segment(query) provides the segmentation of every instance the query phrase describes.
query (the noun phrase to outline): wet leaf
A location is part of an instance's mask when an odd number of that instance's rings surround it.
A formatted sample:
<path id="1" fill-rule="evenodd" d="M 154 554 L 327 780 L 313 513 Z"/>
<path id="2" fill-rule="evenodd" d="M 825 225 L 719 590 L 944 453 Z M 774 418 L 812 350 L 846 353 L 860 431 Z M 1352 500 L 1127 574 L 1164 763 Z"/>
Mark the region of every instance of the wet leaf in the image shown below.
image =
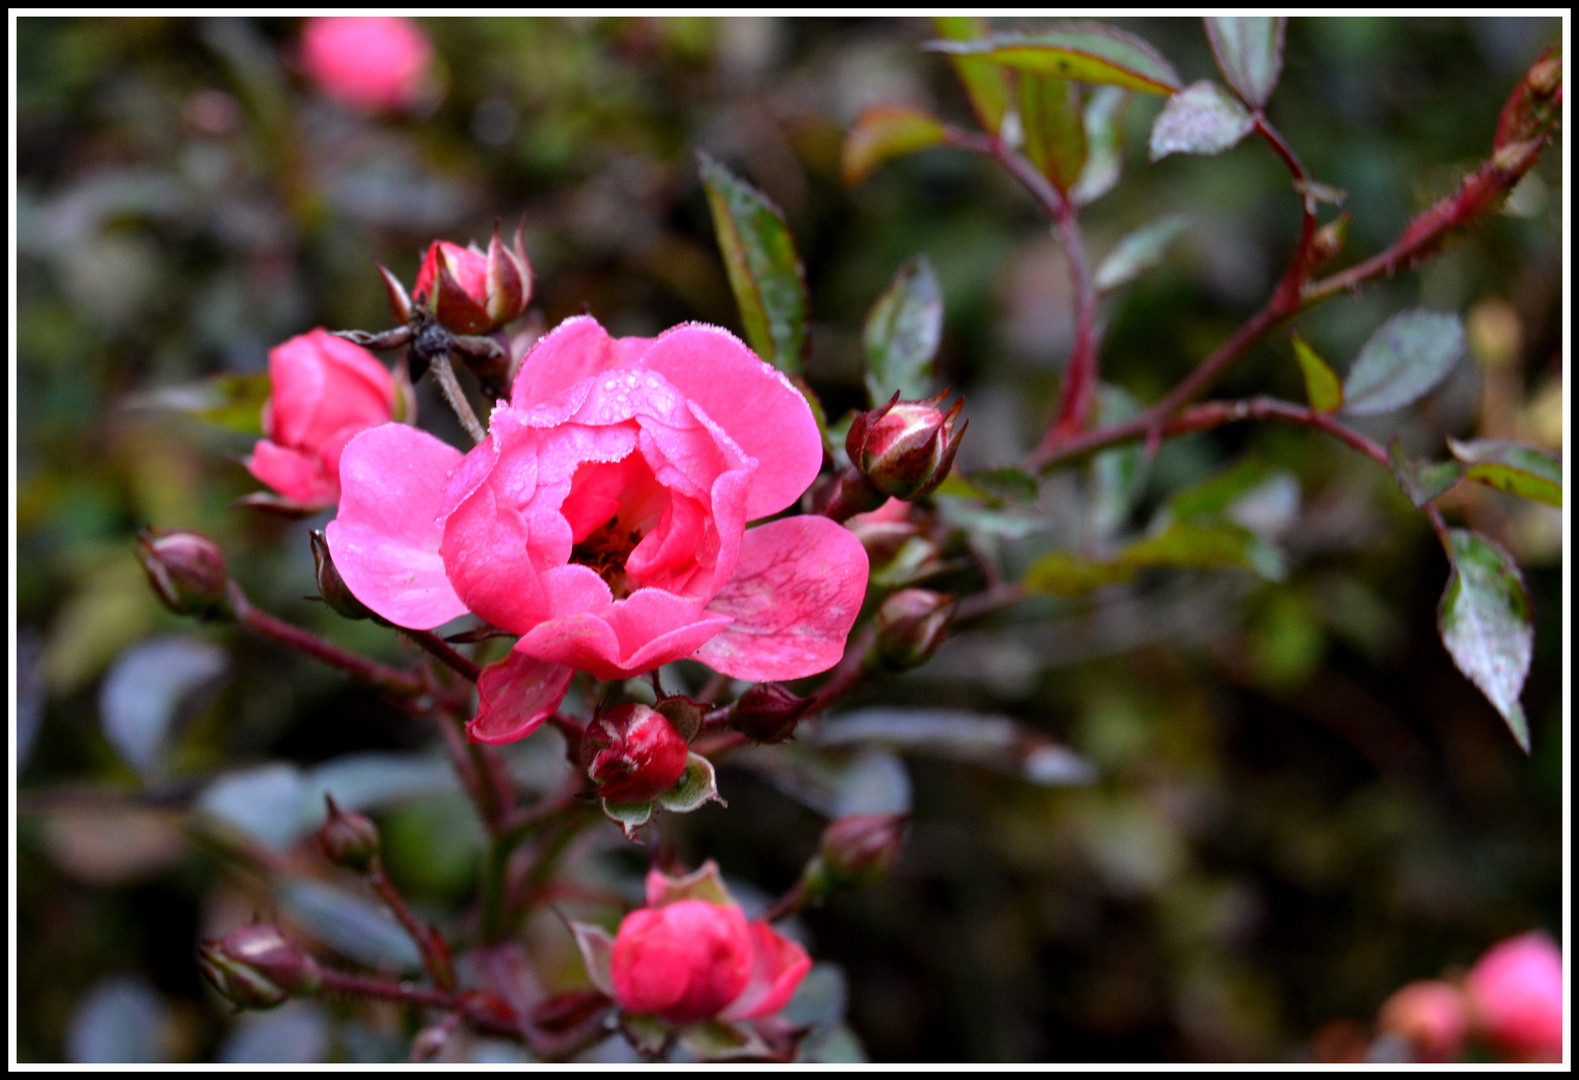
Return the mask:
<path id="1" fill-rule="evenodd" d="M 1329 413 L 1334 412 L 1341 408 L 1344 400 L 1342 384 L 1330 367 L 1309 345 L 1296 336 L 1292 339 L 1295 356 L 1302 372 L 1309 404 L 1316 412 Z"/>
<path id="2" fill-rule="evenodd" d="M 416 946 L 397 921 L 380 905 L 317 880 L 287 877 L 280 880 L 274 888 L 280 905 L 291 921 L 314 938 L 350 959 L 370 967 L 402 971 L 415 971 L 421 969 L 421 958 Z"/>
<path id="3" fill-rule="evenodd" d="M 1003 66 L 1089 83 L 1110 84 L 1154 94 L 1170 94 L 1182 86 L 1176 71 L 1152 46 L 1132 35 L 1103 24 L 1070 21 L 1036 33 L 1000 33 L 983 40 L 931 42 L 925 48 L 955 57 L 983 56 Z"/>
<path id="4" fill-rule="evenodd" d="M 1169 247 L 1183 234 L 1187 224 L 1186 219 L 1179 215 L 1168 215 L 1125 235 L 1099 266 L 1094 276 L 1095 289 L 1102 292 L 1110 291 L 1134 280 L 1147 271 L 1161 265 Z"/>
<path id="5" fill-rule="evenodd" d="M 700 170 L 731 287 L 739 307 L 747 341 L 761 358 L 787 374 L 799 374 L 807 352 L 808 295 L 802 265 L 782 213 L 767 197 L 705 153 L 699 153 Z"/>
<path id="6" fill-rule="evenodd" d="M 841 157 L 841 173 L 844 183 L 851 186 L 859 184 L 877 167 L 892 159 L 944 144 L 948 131 L 942 122 L 922 110 L 896 105 L 877 105 L 868 108 L 860 114 L 845 137 Z"/>
<path id="7" fill-rule="evenodd" d="M 1009 91 L 1008 81 L 1004 73 L 993 61 L 975 56 L 951 55 L 949 59 L 964 89 L 983 130 L 995 134 L 999 131 L 1008 105 Z M 974 41 L 988 37 L 990 30 L 986 20 L 977 16 L 933 17 L 934 27 L 942 37 L 954 41 Z"/>
<path id="8" fill-rule="evenodd" d="M 1401 440 L 1395 437 L 1389 446 L 1389 461 L 1395 476 L 1404 492 L 1416 507 L 1423 507 L 1426 503 L 1447 491 L 1465 474 L 1462 464 L 1456 460 L 1437 463 L 1409 461 L 1403 450 Z"/>
<path id="9" fill-rule="evenodd" d="M 872 406 L 884 405 L 897 390 L 903 400 L 917 400 L 928 397 L 936 352 L 942 335 L 943 301 L 936 274 L 925 254 L 908 260 L 900 267 L 891 285 L 878 299 L 867 318 L 863 334 L 866 357 L 866 386 Z"/>
<path id="10" fill-rule="evenodd" d="M 271 381 L 267 371 L 244 375 L 220 375 L 207 380 L 129 396 L 124 403 L 126 408 L 169 410 L 189 415 L 208 423 L 253 435 L 263 435 L 262 410 L 271 393 Z"/>
<path id="11" fill-rule="evenodd" d="M 1086 161 L 1078 180 L 1067 194 L 1076 207 L 1088 205 L 1107 193 L 1117 184 L 1122 172 L 1124 137 L 1123 115 L 1129 99 L 1129 92 L 1119 87 L 1107 85 L 1094 87 L 1084 108 L 1084 125 L 1086 141 Z"/>
<path id="12" fill-rule="evenodd" d="M 1030 71 L 1022 71 L 1018 79 L 1019 113 L 1024 139 L 1024 154 L 1061 193 L 1067 193 L 1078 180 L 1086 160 L 1087 146 L 1079 91 L 1075 84 L 1067 80 Z"/>
<path id="13" fill-rule="evenodd" d="M 1232 147 L 1253 129 L 1254 121 L 1242 104 L 1213 82 L 1204 79 L 1172 96 L 1152 126 L 1149 148 L 1150 160 L 1156 162 L 1173 153 L 1216 155 Z"/>
<path id="14" fill-rule="evenodd" d="M 100 721 L 104 735 L 124 761 L 150 783 L 163 776 L 167 744 L 182 704 L 205 690 L 212 690 L 229 665 L 225 649 L 205 639 L 188 636 L 168 636 L 146 640 L 122 652 L 114 663 L 101 686 L 99 698 Z"/>
<path id="15" fill-rule="evenodd" d="M 1477 440 L 1462 442 L 1449 438 L 1448 445 L 1455 457 L 1466 466 L 1465 478 L 1489 485 L 1510 494 L 1539 501 L 1560 508 L 1562 504 L 1562 466 L 1560 460 L 1546 451 L 1534 446 L 1506 440 Z"/>
<path id="16" fill-rule="evenodd" d="M 1204 19 L 1208 39 L 1219 67 L 1228 83 L 1250 106 L 1265 106 L 1277 84 L 1282 65 L 1286 22 L 1285 17 L 1208 17 Z"/>
<path id="17" fill-rule="evenodd" d="M 1373 415 L 1389 412 L 1410 404 L 1438 385 L 1464 355 L 1465 339 L 1462 323 L 1457 315 L 1416 309 L 1393 316 L 1373 333 L 1356 358 L 1344 383 L 1345 412 L 1355 415 Z"/>
<path id="18" fill-rule="evenodd" d="M 1438 610 L 1438 631 L 1456 665 L 1481 691 L 1503 717 L 1518 744 L 1528 753 L 1530 748 L 1528 723 L 1519 701 L 1532 658 L 1534 629 L 1531 603 L 1518 569 L 1512 558 L 1491 540 L 1467 530 L 1450 530 L 1452 571 Z"/>

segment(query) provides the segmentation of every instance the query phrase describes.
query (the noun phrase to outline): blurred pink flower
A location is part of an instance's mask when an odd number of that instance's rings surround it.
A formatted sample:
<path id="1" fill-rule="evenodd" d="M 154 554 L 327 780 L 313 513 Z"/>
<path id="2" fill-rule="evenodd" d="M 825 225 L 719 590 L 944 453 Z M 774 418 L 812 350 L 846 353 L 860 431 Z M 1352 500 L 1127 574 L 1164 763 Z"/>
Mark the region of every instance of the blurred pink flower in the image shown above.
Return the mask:
<path id="1" fill-rule="evenodd" d="M 1445 1062 L 1457 1059 L 1467 1033 L 1468 1021 L 1463 993 L 1455 985 L 1439 980 L 1417 980 L 1395 991 L 1383 1005 L 1378 1015 L 1378 1028 L 1408 1041 L 1412 1047 L 1414 1060 L 1424 1062 Z"/>
<path id="2" fill-rule="evenodd" d="M 263 408 L 262 423 L 266 438 L 257 442 L 246 465 L 255 477 L 303 508 L 320 508 L 334 504 L 340 496 L 340 458 L 347 441 L 367 428 L 391 421 L 396 387 L 388 370 L 367 350 L 318 328 L 279 345 L 270 352 L 271 396 Z"/>
<path id="3" fill-rule="evenodd" d="M 1556 1062 L 1562 1059 L 1563 1017 L 1563 981 L 1561 952 L 1548 936 L 1539 932 L 1533 932 L 1499 943 L 1482 956 L 1464 981 L 1474 1021 L 1486 1038 L 1520 1061 Z"/>
<path id="4" fill-rule="evenodd" d="M 302 63 L 309 78 L 325 95 L 348 106 L 370 112 L 399 110 L 410 107 L 417 99 L 429 74 L 433 55 L 432 45 L 425 33 L 408 19 L 386 16 L 308 17 L 303 27 L 301 43 Z"/>
<path id="5" fill-rule="evenodd" d="M 790 507 L 815 477 L 823 460 L 820 435 L 803 395 L 732 335 L 715 327 L 687 323 L 653 339 L 612 339 L 593 318 L 577 316 L 544 337 L 525 358 L 508 403 L 494 408 L 488 438 L 466 455 L 411 427 L 389 424 L 360 434 L 346 449 L 341 514 L 326 530 L 335 563 L 354 596 L 391 623 L 428 630 L 468 612 L 521 637 L 510 656 L 484 669 L 471 737 L 494 744 L 524 738 L 556 707 L 575 668 L 601 679 L 625 678 L 688 656 L 747 681 L 794 679 L 826 670 L 838 661 L 867 588 L 867 556 L 854 535 L 824 516 L 794 516 L 746 530 L 746 523 Z"/>

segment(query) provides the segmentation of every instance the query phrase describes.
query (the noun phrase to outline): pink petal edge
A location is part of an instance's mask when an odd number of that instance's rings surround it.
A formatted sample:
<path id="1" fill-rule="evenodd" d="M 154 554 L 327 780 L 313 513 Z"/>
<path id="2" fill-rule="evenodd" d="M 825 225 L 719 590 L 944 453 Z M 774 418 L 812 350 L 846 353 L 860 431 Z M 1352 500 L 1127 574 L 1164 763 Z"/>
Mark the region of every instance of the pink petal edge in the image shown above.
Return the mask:
<path id="1" fill-rule="evenodd" d="M 572 669 L 534 659 L 513 650 L 508 656 L 485 667 L 478 681 L 479 704 L 477 714 L 467 725 L 467 734 L 473 741 L 496 745 L 514 742 L 531 735 L 558 706 L 565 693 L 573 674 Z"/>

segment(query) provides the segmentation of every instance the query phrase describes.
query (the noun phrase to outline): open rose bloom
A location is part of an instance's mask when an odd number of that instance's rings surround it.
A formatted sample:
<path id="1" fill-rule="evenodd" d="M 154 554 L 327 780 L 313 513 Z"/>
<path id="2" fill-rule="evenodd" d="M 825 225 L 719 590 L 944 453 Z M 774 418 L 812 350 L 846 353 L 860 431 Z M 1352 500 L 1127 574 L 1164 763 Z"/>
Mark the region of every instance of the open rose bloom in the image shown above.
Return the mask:
<path id="1" fill-rule="evenodd" d="M 652 339 L 612 339 L 593 318 L 577 316 L 560 325 L 527 354 L 508 401 L 494 408 L 487 439 L 465 455 L 415 428 L 388 423 L 353 438 L 340 463 L 343 494 L 327 536 L 336 566 L 356 598 L 396 625 L 429 630 L 468 612 L 519 637 L 511 656 L 486 668 L 479 682 L 481 705 L 468 730 L 476 740 L 501 744 L 530 735 L 557 706 L 575 669 L 602 679 L 626 678 L 690 656 L 729 676 L 750 680 L 793 680 L 829 669 L 839 660 L 867 587 L 868 558 L 854 535 L 824 516 L 795 516 L 746 527 L 793 504 L 816 476 L 822 461 L 821 439 L 807 403 L 792 385 L 725 330 L 691 323 Z"/>
<path id="2" fill-rule="evenodd" d="M 340 459 L 350 438 L 373 426 L 391 421 L 397 389 L 388 370 L 366 349 L 319 329 L 286 341 L 270 351 L 271 395 L 261 415 L 265 438 L 257 443 L 246 464 L 252 474 L 301 510 L 332 506 L 340 496 Z"/>

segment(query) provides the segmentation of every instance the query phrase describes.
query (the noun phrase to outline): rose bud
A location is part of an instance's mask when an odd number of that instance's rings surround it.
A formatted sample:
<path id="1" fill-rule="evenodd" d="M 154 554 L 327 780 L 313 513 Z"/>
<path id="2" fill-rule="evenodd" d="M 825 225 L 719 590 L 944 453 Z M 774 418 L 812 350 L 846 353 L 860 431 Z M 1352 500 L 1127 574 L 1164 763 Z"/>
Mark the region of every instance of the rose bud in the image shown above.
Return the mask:
<path id="1" fill-rule="evenodd" d="M 310 534 L 310 543 L 315 565 L 315 574 L 321 598 L 335 612 L 349 619 L 358 620 L 373 618 L 375 614 L 364 605 L 351 593 L 336 569 L 322 530 L 313 530 Z"/>
<path id="2" fill-rule="evenodd" d="M 149 529 L 138 534 L 139 555 L 152 587 L 166 607 L 177 614 L 194 616 L 205 619 L 234 619 L 227 566 L 222 551 L 212 540 L 195 532 L 175 530 Z"/>
<path id="3" fill-rule="evenodd" d="M 799 721 L 813 704 L 813 699 L 796 696 L 779 683 L 767 682 L 752 685 L 731 705 L 728 716 L 730 726 L 754 741 L 762 743 L 776 743 L 785 741 L 791 737 Z"/>
<path id="4" fill-rule="evenodd" d="M 921 535 L 922 527 L 909 519 L 909 503 L 891 498 L 878 509 L 849 517 L 843 524 L 860 540 L 872 564 L 883 564 L 895 557 L 906 541 Z"/>
<path id="5" fill-rule="evenodd" d="M 922 589 L 903 589 L 889 596 L 878 608 L 876 619 L 877 636 L 874 645 L 875 659 L 880 666 L 892 671 L 904 671 L 924 663 L 941 644 L 954 611 L 954 597 Z"/>
<path id="6" fill-rule="evenodd" d="M 273 925 L 258 923 L 238 929 L 219 939 L 206 940 L 199 947 L 199 968 L 222 995 L 240 1007 L 270 1008 L 293 996 L 305 996 L 316 992 L 321 980 L 320 969 L 310 955 Z"/>
<path id="7" fill-rule="evenodd" d="M 934 491 L 948 475 L 968 421 L 955 426 L 963 401 L 958 401 L 945 413 L 936 408 L 945 395 L 919 402 L 898 402 L 897 397 L 881 408 L 857 416 L 850 429 L 845 445 L 851 460 L 879 491 L 891 497 L 909 501 Z"/>
<path id="8" fill-rule="evenodd" d="M 384 16 L 367 17 L 322 17 L 306 19 L 301 38 L 301 62 L 306 75 L 326 96 L 345 105 L 368 112 L 397 111 L 417 103 L 427 82 L 434 49 L 425 34 L 407 19 Z"/>
<path id="9" fill-rule="evenodd" d="M 1410 1044 L 1413 1061 L 1439 1063 L 1456 1059 L 1462 1046 L 1468 1027 L 1464 996 L 1456 986 L 1439 980 L 1420 980 L 1408 984 L 1391 994 L 1378 1013 L 1378 1028 L 1383 1034 L 1396 1036 Z"/>
<path id="10" fill-rule="evenodd" d="M 413 300 L 426 306 L 444 327 L 458 334 L 484 334 L 522 315 L 531 300 L 533 284 L 532 270 L 524 252 L 522 230 L 518 228 L 512 249 L 503 246 L 497 222 L 486 255 L 474 246 L 466 249 L 447 241 L 434 241 L 423 259 L 413 291 Z"/>
<path id="11" fill-rule="evenodd" d="M 687 744 L 668 719 L 654 709 L 635 703 L 626 703 L 612 707 L 592 720 L 582 738 L 581 759 L 588 774 L 598 785 L 598 795 L 612 803 L 636 803 L 647 802 L 673 787 L 685 772 L 688 756 Z"/>
<path id="12" fill-rule="evenodd" d="M 909 814 L 869 814 L 848 816 L 831 823 L 823 833 L 816 864 L 828 884 L 844 888 L 857 888 L 871 885 L 885 877 L 898 857 Z"/>
<path id="13" fill-rule="evenodd" d="M 265 438 L 257 442 L 246 465 L 253 475 L 300 509 L 309 510 L 333 505 L 340 497 L 340 457 L 347 443 L 363 430 L 392 420 L 397 392 L 391 373 L 367 349 L 318 329 L 285 342 L 270 351 L 271 396 L 263 409 L 262 422 Z"/>
<path id="14" fill-rule="evenodd" d="M 336 866 L 366 873 L 379 854 L 380 838 L 376 827 L 370 819 L 358 813 L 342 811 L 326 792 L 327 816 L 316 835 L 319 844 L 326 857 Z"/>
<path id="15" fill-rule="evenodd" d="M 1555 1062 L 1562 1060 L 1563 1026 L 1563 981 L 1561 953 L 1551 939 L 1537 931 L 1502 942 L 1490 950 L 1476 963 L 1464 982 L 1473 1022 L 1487 1039 L 1520 1061 Z"/>

